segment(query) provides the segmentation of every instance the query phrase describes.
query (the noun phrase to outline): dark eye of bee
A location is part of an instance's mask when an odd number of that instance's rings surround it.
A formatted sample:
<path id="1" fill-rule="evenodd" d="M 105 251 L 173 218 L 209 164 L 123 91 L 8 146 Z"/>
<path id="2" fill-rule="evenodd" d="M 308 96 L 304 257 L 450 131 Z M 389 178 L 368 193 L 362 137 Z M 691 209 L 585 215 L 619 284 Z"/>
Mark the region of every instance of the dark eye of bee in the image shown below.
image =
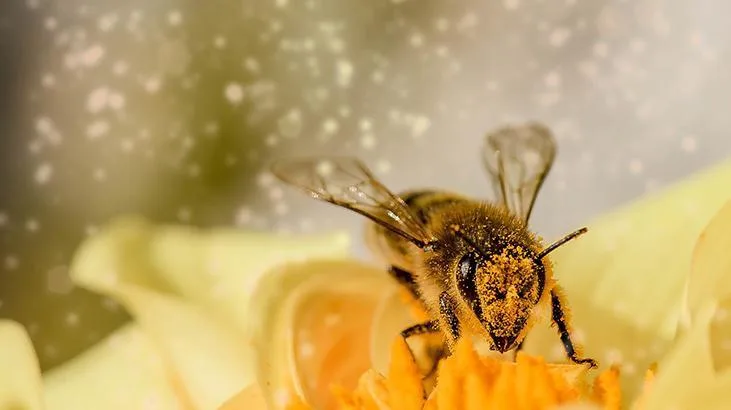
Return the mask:
<path id="1" fill-rule="evenodd" d="M 457 286 L 460 293 L 464 299 L 470 303 L 475 303 L 478 301 L 478 297 L 476 287 L 476 282 L 477 260 L 476 255 L 467 253 L 463 256 L 459 262 L 456 277 Z"/>

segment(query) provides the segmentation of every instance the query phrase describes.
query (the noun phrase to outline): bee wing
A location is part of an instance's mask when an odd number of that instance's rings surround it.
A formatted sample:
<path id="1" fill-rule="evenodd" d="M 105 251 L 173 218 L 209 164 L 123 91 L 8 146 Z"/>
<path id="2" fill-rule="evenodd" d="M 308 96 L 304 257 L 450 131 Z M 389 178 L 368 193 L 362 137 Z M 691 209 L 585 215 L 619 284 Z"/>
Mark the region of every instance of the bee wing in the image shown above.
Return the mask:
<path id="1" fill-rule="evenodd" d="M 538 193 L 545 179 L 553 164 L 556 151 L 555 141 L 549 129 L 542 125 L 534 123 L 530 123 L 522 126 L 503 128 L 487 134 L 483 151 L 483 160 L 492 181 L 493 188 L 498 199 L 505 207 L 520 217 L 527 223 Z"/>
<path id="2" fill-rule="evenodd" d="M 278 178 L 284 182 L 302 189 L 315 198 L 346 208 L 361 214 L 418 245 L 422 246 L 434 241 L 432 235 L 407 206 L 401 198 L 391 192 L 373 176 L 366 166 L 356 159 L 347 157 L 335 158 L 322 157 L 280 160 L 272 166 L 271 171 Z"/>

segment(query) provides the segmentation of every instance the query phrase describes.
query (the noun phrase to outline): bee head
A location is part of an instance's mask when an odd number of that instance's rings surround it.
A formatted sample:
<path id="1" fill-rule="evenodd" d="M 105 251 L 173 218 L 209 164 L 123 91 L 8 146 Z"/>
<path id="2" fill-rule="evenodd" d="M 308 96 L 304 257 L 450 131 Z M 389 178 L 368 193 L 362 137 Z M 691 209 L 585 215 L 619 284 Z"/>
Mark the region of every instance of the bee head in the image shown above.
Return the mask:
<path id="1" fill-rule="evenodd" d="M 468 305 L 492 339 L 494 349 L 502 353 L 516 347 L 519 338 L 527 324 L 534 306 L 539 302 L 545 283 L 545 268 L 534 253 L 519 246 L 508 245 L 501 253 L 493 254 L 487 258 L 473 253 L 466 253 L 460 260 L 457 267 L 457 285 L 460 295 Z"/>

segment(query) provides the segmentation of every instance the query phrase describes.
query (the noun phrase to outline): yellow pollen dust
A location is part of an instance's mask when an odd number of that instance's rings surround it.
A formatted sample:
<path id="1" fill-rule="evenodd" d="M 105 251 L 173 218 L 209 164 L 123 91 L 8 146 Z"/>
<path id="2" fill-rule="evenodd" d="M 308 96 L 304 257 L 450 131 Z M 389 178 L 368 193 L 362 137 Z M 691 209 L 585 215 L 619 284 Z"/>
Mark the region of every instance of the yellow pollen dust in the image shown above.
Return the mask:
<path id="1" fill-rule="evenodd" d="M 355 389 L 333 388 L 337 401 L 337 410 L 369 410 L 373 409 L 418 410 L 488 409 L 547 410 L 557 405 L 588 401 L 596 403 L 606 410 L 621 410 L 621 394 L 618 368 L 610 368 L 597 376 L 592 386 L 587 385 L 585 377 L 587 370 L 586 366 L 567 364 L 548 364 L 542 358 L 519 353 L 515 362 L 493 357 L 483 357 L 478 355 L 467 338 L 459 340 L 453 354 L 439 363 L 436 388 L 426 398 L 421 373 L 405 341 L 399 337 L 392 345 L 390 367 L 386 376 L 370 370 L 362 375 Z M 298 403 L 295 408 L 303 409 L 302 403 Z M 654 372 L 648 371 L 648 381 Z"/>

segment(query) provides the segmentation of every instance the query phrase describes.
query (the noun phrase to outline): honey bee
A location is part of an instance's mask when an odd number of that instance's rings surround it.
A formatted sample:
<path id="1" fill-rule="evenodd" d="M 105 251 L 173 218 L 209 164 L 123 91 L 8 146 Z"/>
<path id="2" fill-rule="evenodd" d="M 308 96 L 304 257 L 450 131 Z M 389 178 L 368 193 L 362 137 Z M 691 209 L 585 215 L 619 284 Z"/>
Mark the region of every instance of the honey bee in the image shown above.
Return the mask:
<path id="1" fill-rule="evenodd" d="M 527 332 L 543 312 L 549 312 L 569 360 L 578 364 L 598 365 L 593 359 L 580 357 L 571 338 L 565 303 L 559 286 L 553 278 L 549 253 L 588 230 L 582 228 L 545 247 L 527 225 L 537 195 L 554 162 L 556 143 L 549 129 L 537 122 L 517 126 L 506 126 L 487 134 L 481 155 L 498 201 L 493 202 L 468 198 L 454 193 L 434 190 L 417 190 L 394 194 L 375 178 L 369 169 L 354 157 L 326 157 L 291 159 L 275 162 L 271 172 L 282 181 L 306 191 L 314 198 L 354 211 L 368 218 L 367 241 L 371 248 L 390 265 L 389 273 L 422 304 L 432 319 L 409 327 L 400 332 L 405 339 L 419 334 L 443 332 L 449 351 L 460 337 L 477 337 L 488 342 L 491 349 L 501 353 L 520 350 Z"/>

